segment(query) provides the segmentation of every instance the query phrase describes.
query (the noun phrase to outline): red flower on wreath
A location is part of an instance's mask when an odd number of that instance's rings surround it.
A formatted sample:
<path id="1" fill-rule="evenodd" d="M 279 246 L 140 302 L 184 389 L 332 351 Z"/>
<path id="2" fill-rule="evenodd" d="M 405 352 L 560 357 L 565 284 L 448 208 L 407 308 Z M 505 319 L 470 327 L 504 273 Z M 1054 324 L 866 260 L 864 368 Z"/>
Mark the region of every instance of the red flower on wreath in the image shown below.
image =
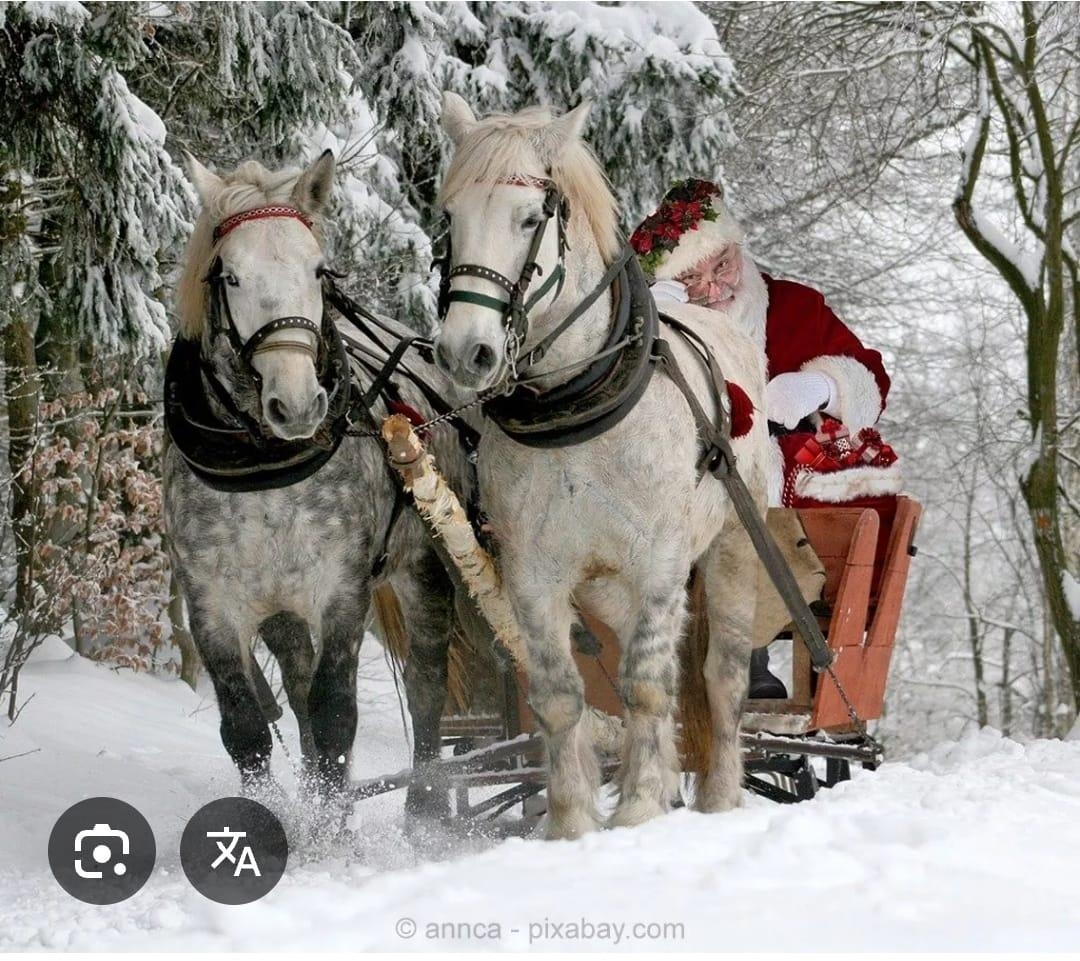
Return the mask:
<path id="1" fill-rule="evenodd" d="M 634 232 L 629 242 L 639 257 L 642 267 L 648 275 L 653 275 L 667 254 L 675 249 L 682 235 L 688 230 L 696 230 L 702 220 L 715 221 L 719 213 L 713 206 L 714 198 L 722 197 L 722 189 L 716 184 L 706 180 L 692 179 L 675 183 L 665 196 L 659 208 L 642 222 Z"/>

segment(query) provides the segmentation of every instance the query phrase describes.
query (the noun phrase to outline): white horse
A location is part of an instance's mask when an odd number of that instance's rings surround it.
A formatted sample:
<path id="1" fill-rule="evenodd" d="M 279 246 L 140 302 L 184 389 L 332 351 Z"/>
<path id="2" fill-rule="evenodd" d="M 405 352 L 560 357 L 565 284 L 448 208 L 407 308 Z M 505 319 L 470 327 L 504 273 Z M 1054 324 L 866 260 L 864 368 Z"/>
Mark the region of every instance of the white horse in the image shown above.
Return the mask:
<path id="1" fill-rule="evenodd" d="M 737 729 L 747 681 L 758 567 L 753 548 L 720 481 L 708 474 L 699 479 L 700 438 L 688 402 L 670 377 L 658 371 L 629 413 L 606 432 L 572 446 L 542 449 L 517 443 L 499 429 L 486 428 L 478 455 L 482 504 L 497 540 L 502 575 L 527 639 L 529 700 L 545 735 L 549 756 L 549 836 L 576 837 L 599 826 L 595 798 L 601 775 L 584 717 L 583 683 L 571 657 L 570 635 L 577 609 L 586 609 L 613 627 L 621 641 L 620 691 L 625 707 L 626 735 L 613 825 L 635 825 L 668 810 L 679 786 L 674 721 L 678 680 L 678 647 L 687 616 L 687 583 L 693 565 L 699 565 L 705 580 L 709 634 L 703 669 L 708 708 L 709 764 L 695 796 L 699 810 L 724 811 L 740 804 L 742 771 Z M 544 108 L 478 120 L 462 98 L 444 94 L 442 123 L 456 147 L 439 199 L 451 219 L 451 267 L 467 264 L 483 269 L 454 274 L 437 347 L 437 361 L 460 387 L 483 392 L 521 370 L 530 353 L 596 287 L 621 246 L 614 200 L 597 160 L 580 138 L 588 103 L 555 120 Z M 764 411 L 765 359 L 737 316 L 687 305 L 664 308 L 708 342 L 726 376 L 746 390 L 757 411 Z M 507 299 L 498 279 L 521 277 L 540 224 L 559 218 L 566 230 L 565 282 L 529 287 L 533 298 L 519 347 L 495 301 Z M 527 372 L 543 392 L 566 382 L 605 344 L 612 321 L 612 296 L 607 288 Z M 759 511 L 765 513 L 767 442 L 765 417 L 759 415 L 749 433 L 731 444 Z M 695 394 L 709 416 L 716 414 L 704 364 L 682 338 L 660 326 Z M 532 257 L 545 283 L 559 274 L 562 230 L 547 229 Z M 569 207 L 552 214 L 552 187 Z M 764 284 L 750 265 L 749 285 Z"/>

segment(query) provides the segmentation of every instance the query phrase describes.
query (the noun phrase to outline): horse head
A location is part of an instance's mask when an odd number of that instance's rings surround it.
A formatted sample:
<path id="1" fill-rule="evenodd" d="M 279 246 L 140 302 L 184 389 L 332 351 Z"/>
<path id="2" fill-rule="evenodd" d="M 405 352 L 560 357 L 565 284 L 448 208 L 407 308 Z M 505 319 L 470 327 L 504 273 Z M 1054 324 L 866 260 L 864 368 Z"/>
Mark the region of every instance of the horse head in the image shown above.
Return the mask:
<path id="1" fill-rule="evenodd" d="M 449 239 L 440 294 L 441 330 L 436 340 L 436 363 L 459 387 L 479 391 L 500 383 L 571 307 L 564 290 L 577 291 L 583 286 L 583 258 L 598 264 L 617 250 L 615 205 L 602 170 L 580 137 L 590 106 L 587 102 L 555 119 L 546 108 L 533 108 L 511 116 L 496 115 L 479 121 L 463 98 L 448 92 L 443 97 L 442 125 L 456 148 L 438 200 L 449 218 Z M 573 263 L 566 260 L 569 251 L 576 251 Z"/>
<path id="2" fill-rule="evenodd" d="M 320 361 L 326 349 L 321 336 L 323 325 L 322 252 L 317 223 L 329 197 L 334 173 L 334 158 L 328 150 L 298 176 L 295 171 L 270 172 L 254 161 L 242 165 L 231 174 L 221 178 L 190 156 L 187 165 L 203 207 L 189 246 L 187 267 L 180 286 L 181 336 L 202 338 L 203 350 L 223 384 L 238 397 L 253 387 L 257 394 L 248 413 L 283 441 L 312 438 L 328 412 L 328 392 L 320 381 Z"/>

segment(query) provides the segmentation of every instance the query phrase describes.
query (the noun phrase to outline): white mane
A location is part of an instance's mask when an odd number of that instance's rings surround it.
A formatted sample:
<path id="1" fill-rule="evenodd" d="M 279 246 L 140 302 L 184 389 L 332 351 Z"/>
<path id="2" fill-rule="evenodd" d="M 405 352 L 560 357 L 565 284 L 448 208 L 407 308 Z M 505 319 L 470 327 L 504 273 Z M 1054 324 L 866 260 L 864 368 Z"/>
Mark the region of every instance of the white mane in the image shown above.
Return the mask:
<path id="1" fill-rule="evenodd" d="M 504 177 L 523 174 L 535 165 L 543 147 L 544 132 L 553 121 L 548 108 L 532 107 L 512 115 L 496 114 L 477 121 L 474 128 L 458 143 L 439 195 L 439 203 L 444 206 L 463 190 L 479 182 L 494 182 Z M 568 227 L 571 237 L 585 229 L 590 232 L 606 263 L 611 261 L 621 246 L 617 220 L 617 207 L 606 176 L 590 147 L 576 137 L 562 149 L 547 174 L 567 196 L 572 214 Z"/>

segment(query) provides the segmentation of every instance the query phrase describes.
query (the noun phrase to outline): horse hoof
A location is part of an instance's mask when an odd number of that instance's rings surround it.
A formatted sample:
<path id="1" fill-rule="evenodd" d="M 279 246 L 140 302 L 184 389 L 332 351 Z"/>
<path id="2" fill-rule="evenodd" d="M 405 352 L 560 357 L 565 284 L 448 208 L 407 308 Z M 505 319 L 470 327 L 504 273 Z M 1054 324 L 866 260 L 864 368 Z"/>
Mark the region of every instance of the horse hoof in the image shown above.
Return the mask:
<path id="1" fill-rule="evenodd" d="M 632 800 L 620 800 L 609 822 L 609 826 L 613 828 L 638 826 L 667 813 L 667 807 L 652 799 L 636 798 Z"/>
<path id="2" fill-rule="evenodd" d="M 262 773 L 255 775 L 248 775 L 241 778 L 241 792 L 242 796 L 260 803 L 267 807 L 280 809 L 289 803 L 289 796 L 279 782 L 270 773 Z"/>
<path id="3" fill-rule="evenodd" d="M 546 840 L 576 840 L 589 833 L 599 830 L 600 825 L 596 818 L 587 812 L 580 813 L 559 818 L 549 817 L 546 835 Z"/>
<path id="4" fill-rule="evenodd" d="M 704 789 L 699 790 L 695 809 L 702 813 L 723 813 L 737 808 L 742 805 L 742 793 L 740 788 L 733 791 L 727 789 L 709 790 L 707 785 Z"/>

